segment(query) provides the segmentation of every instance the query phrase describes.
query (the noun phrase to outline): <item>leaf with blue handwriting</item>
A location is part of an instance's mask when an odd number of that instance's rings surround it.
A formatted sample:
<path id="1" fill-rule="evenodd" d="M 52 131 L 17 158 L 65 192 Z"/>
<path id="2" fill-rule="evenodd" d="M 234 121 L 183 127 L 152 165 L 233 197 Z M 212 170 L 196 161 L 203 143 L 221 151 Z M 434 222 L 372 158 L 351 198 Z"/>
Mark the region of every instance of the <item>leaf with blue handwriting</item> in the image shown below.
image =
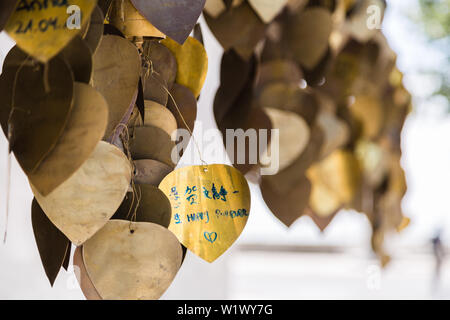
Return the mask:
<path id="1" fill-rule="evenodd" d="M 181 243 L 194 253 L 208 262 L 212 262 L 224 253 L 237 239 L 246 225 L 250 211 L 250 192 L 248 184 L 243 175 L 236 169 L 230 166 L 219 164 L 212 165 L 191 166 L 178 169 L 168 175 L 161 183 L 159 187 L 170 200 L 172 207 L 172 217 L 169 228 L 178 238 Z"/>
<path id="2" fill-rule="evenodd" d="M 38 0 L 31 1 L 23 0 L 18 3 L 15 11 L 9 20 L 5 28 L 7 32 L 16 42 L 19 47 L 35 58 L 43 62 L 46 62 L 60 52 L 75 36 L 80 34 L 82 26 L 86 24 L 97 3 L 97 0 L 71 0 L 70 4 L 66 1 L 60 0 L 56 1 Z M 77 10 L 69 10 L 71 5 L 78 6 Z M 67 25 L 72 27 L 70 22 L 74 22 L 74 28 L 70 29 Z M 80 26 L 75 26 L 78 21 Z"/>

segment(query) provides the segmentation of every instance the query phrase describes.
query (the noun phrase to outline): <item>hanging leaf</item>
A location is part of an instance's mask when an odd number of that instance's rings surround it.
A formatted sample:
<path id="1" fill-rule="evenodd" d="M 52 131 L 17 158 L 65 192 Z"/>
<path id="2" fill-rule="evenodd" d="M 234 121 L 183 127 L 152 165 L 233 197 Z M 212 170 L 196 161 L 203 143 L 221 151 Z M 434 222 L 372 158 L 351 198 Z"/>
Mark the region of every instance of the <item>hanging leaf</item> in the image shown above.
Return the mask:
<path id="1" fill-rule="evenodd" d="M 155 160 L 148 159 L 146 160 L 138 160 L 134 161 L 135 170 L 134 181 L 139 184 L 147 184 L 155 186 L 158 186 L 165 176 L 166 176 L 173 171 L 173 168 L 159 161 Z"/>
<path id="2" fill-rule="evenodd" d="M 92 76 L 92 65 L 93 63 L 91 50 L 86 43 L 80 36 L 76 36 L 61 52 L 60 55 L 66 62 L 70 67 L 73 73 L 74 79 L 75 81 L 84 83 L 89 84 L 91 80 Z"/>
<path id="3" fill-rule="evenodd" d="M 99 6 L 97 6 L 93 11 L 90 19 L 89 26 L 87 32 L 83 38 L 86 43 L 91 50 L 92 56 L 96 51 L 100 43 L 103 35 L 104 29 L 104 16 Z"/>
<path id="4" fill-rule="evenodd" d="M 319 7 L 312 7 L 293 16 L 286 30 L 293 55 L 296 61 L 306 68 L 311 69 L 315 67 L 326 53 L 327 51 L 329 39 L 332 29 L 332 18 L 330 12 L 326 9 Z"/>
<path id="5" fill-rule="evenodd" d="M 67 123 L 73 104 L 73 77 L 68 65 L 61 59 L 57 57 L 49 62 L 47 66 L 40 64 L 35 64 L 30 60 L 26 60 L 19 48 L 13 48 L 5 60 L 4 69 L 0 79 L 0 119 L 4 133 L 9 138 L 10 146 L 23 170 L 28 174 L 33 173 L 49 153 L 53 150 Z M 14 109 L 11 104 L 14 96 Z M 8 127 L 11 131 L 9 136 Z"/>
<path id="6" fill-rule="evenodd" d="M 264 23 L 270 23 L 283 9 L 287 4 L 290 0 L 249 0 L 249 3 Z"/>
<path id="7" fill-rule="evenodd" d="M 205 18 L 212 32 L 226 52 L 227 51 L 232 48 L 245 60 L 247 60 L 251 58 L 259 41 L 263 39 L 266 30 L 266 26 L 258 17 L 249 5 L 246 2 L 241 5 L 225 12 L 216 19 L 214 19 L 206 14 Z"/>
<path id="8" fill-rule="evenodd" d="M 76 267 L 75 274 L 81 289 L 86 299 L 91 300 L 102 300 L 88 275 L 83 259 L 83 255 L 82 253 L 83 247 L 77 247 L 74 254 L 73 262 Z"/>
<path id="9" fill-rule="evenodd" d="M 236 240 L 245 226 L 250 212 L 250 191 L 246 180 L 238 170 L 229 166 L 217 164 L 216 165 L 183 167 L 169 174 L 161 183 L 159 187 L 170 200 L 172 207 L 172 217 L 169 229 L 177 236 L 181 243 L 197 255 L 208 262 L 212 262 L 225 252 Z"/>
<path id="10" fill-rule="evenodd" d="M 31 215 L 33 230 L 41 261 L 50 284 L 53 285 L 66 257 L 70 255 L 70 247 L 71 245 L 69 240 L 48 218 L 42 210 L 36 200 L 37 199 L 33 199 L 32 206 L 32 215 Z"/>
<path id="11" fill-rule="evenodd" d="M 144 83 L 147 78 L 152 76 L 151 71 L 162 79 L 167 86 L 167 89 L 171 89 L 175 81 L 177 74 L 178 67 L 177 65 L 177 61 L 173 53 L 164 45 L 157 41 L 153 40 L 144 41 L 143 48 L 143 53 L 142 53 L 144 61 L 146 61 L 148 70 L 144 70 Z"/>
<path id="12" fill-rule="evenodd" d="M 3 0 L 0 4 L 0 30 L 1 32 L 6 25 L 11 15 L 12 15 L 16 8 L 18 1 L 19 0 Z"/>
<path id="13" fill-rule="evenodd" d="M 261 190 L 264 201 L 275 216 L 289 228 L 297 219 L 303 215 L 309 203 L 309 199 L 311 190 L 311 185 L 308 179 L 304 176 L 290 187 L 284 192 L 276 185 L 274 185 L 264 176 L 262 176 L 261 185 Z"/>
<path id="14" fill-rule="evenodd" d="M 93 85 L 105 98 L 109 107 L 109 121 L 104 138 L 110 138 L 114 132 L 116 127 L 120 122 L 129 108 L 134 105 L 137 98 L 141 67 L 141 60 L 137 48 L 127 40 L 118 36 L 112 35 L 107 35 L 102 38 L 101 44 L 93 57 L 94 64 Z"/>
<path id="15" fill-rule="evenodd" d="M 149 185 L 138 185 L 135 186 L 136 190 L 136 194 L 134 194 L 129 192 L 119 208 L 112 218 L 118 220 L 127 220 L 139 222 L 148 222 L 157 224 L 167 228 L 169 225 L 171 218 L 171 205 L 169 200 L 163 192 L 157 187 Z"/>
<path id="16" fill-rule="evenodd" d="M 66 126 L 55 146 L 36 170 L 28 175 L 30 182 L 42 196 L 46 196 L 68 179 L 76 172 L 91 155 L 104 134 L 107 123 L 108 111 L 108 107 L 104 98 L 94 89 L 88 85 L 81 83 L 74 83 L 74 103 Z"/>
<path id="17" fill-rule="evenodd" d="M 161 42 L 164 45 L 172 52 L 176 59 L 178 67 L 176 82 L 188 88 L 192 91 L 197 99 L 200 93 L 206 78 L 208 67 L 208 59 L 206 51 L 202 44 L 193 37 L 189 37 L 185 43 L 181 45 L 170 39 L 166 39 Z"/>
<path id="18" fill-rule="evenodd" d="M 185 42 L 196 23 L 205 5 L 205 0 L 178 1 L 162 0 L 154 0 L 150 1 L 142 0 L 130 0 L 133 4 L 145 18 L 153 24 L 156 28 L 169 37 L 181 44 Z"/>
<path id="19" fill-rule="evenodd" d="M 27 1 L 20 1 L 5 28 L 8 33 L 16 42 L 19 47 L 33 57 L 43 62 L 47 62 L 61 51 L 75 36 L 80 34 L 80 28 L 69 29 L 66 25 L 70 16 L 67 12 L 67 3 L 54 1 L 49 3 L 40 1 L 30 3 Z M 98 1 L 86 0 L 72 0 L 70 5 L 77 5 L 80 9 L 80 27 L 86 24 Z"/>
<path id="20" fill-rule="evenodd" d="M 264 108 L 264 109 L 271 121 L 273 129 L 279 129 L 279 171 L 291 165 L 294 161 L 298 159 L 307 146 L 310 138 L 310 130 L 308 125 L 304 119 L 292 112 L 280 110 L 272 108 Z M 269 157 L 267 153 L 270 149 L 270 146 L 266 151 L 265 158 Z"/>
<path id="21" fill-rule="evenodd" d="M 145 111 L 144 126 L 153 126 L 161 129 L 165 131 L 168 135 L 172 136 L 172 135 L 177 129 L 177 123 L 176 119 L 169 109 L 159 104 L 152 101 L 145 101 Z"/>
<path id="22" fill-rule="evenodd" d="M 167 107 L 176 118 L 178 128 L 185 129 L 189 129 L 193 131 L 197 114 L 197 101 L 194 95 L 189 89 L 184 86 L 175 83 L 170 92 L 173 98 L 169 100 Z M 187 123 L 188 127 L 185 127 Z"/>
<path id="23" fill-rule="evenodd" d="M 175 145 L 170 136 L 162 129 L 152 126 L 147 126 L 145 127 L 138 127 L 134 128 L 134 134 L 129 143 L 130 151 L 133 159 L 137 160 L 150 159 L 159 161 L 174 168 L 176 164 L 173 162 L 172 155 L 172 150 L 174 149 Z"/>
<path id="24" fill-rule="evenodd" d="M 52 222 L 76 245 L 80 245 L 102 228 L 119 207 L 128 189 L 131 179 L 131 167 L 129 161 L 119 149 L 101 140 L 88 160 L 67 180 L 47 196 L 43 196 L 31 185 L 34 194 L 40 206 Z"/>
<path id="25" fill-rule="evenodd" d="M 113 1 L 111 9 L 109 15 L 109 19 L 110 23 L 114 25 L 127 37 L 150 37 L 165 38 L 165 34 L 160 31 L 145 18 L 139 12 L 133 5 L 129 0 L 123 0 L 119 1 Z"/>
<path id="26" fill-rule="evenodd" d="M 83 257 L 88 274 L 99 294 L 106 300 L 137 300 L 158 299 L 167 289 L 175 277 L 181 265 L 182 255 L 181 247 L 177 239 L 169 230 L 156 224 L 143 222 L 130 223 L 129 221 L 111 220 L 102 229 L 83 245 Z"/>

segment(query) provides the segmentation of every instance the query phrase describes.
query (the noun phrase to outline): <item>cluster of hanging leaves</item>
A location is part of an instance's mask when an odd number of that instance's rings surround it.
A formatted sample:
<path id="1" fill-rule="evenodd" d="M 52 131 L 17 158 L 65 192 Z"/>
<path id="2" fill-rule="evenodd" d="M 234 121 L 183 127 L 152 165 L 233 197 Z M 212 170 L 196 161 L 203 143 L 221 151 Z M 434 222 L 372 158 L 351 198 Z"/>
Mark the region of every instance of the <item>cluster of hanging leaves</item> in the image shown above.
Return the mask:
<path id="1" fill-rule="evenodd" d="M 72 244 L 77 245 L 73 261 L 81 288 L 88 299 L 157 299 L 167 290 L 182 264 L 186 251 L 179 234 L 170 231 L 172 208 L 168 190 L 159 186 L 163 178 L 174 179 L 172 174 L 181 153 L 172 156 L 175 144 L 171 137 L 180 128 L 193 130 L 197 112 L 197 100 L 206 77 L 208 61 L 202 42 L 189 36 L 203 9 L 205 0 L 181 2 L 126 0 L 98 0 L 46 1 L 7 0 L 0 3 L 0 32 L 3 28 L 18 44 L 7 54 L 0 79 L 0 123 L 10 147 L 28 179 L 34 195 L 31 218 L 37 245 L 48 280 L 53 285 L 61 267 L 68 269 Z M 66 25 L 70 4 L 81 8 L 80 28 L 70 29 Z M 201 29 L 195 33 L 201 38 Z"/>
<path id="2" fill-rule="evenodd" d="M 240 171 L 260 184 L 263 198 L 275 216 L 289 228 L 302 215 L 309 215 L 320 229 L 324 230 L 340 209 L 354 209 L 367 215 L 373 229 L 372 246 L 384 265 L 390 259 L 383 249 L 383 239 L 386 232 L 403 229 L 409 221 L 401 212 L 401 201 L 406 191 L 405 176 L 400 164 L 400 134 L 411 103 L 411 97 L 402 84 L 402 75 L 396 67 L 396 57 L 380 30 L 369 26 L 376 22 L 377 12 L 382 17 L 386 4 L 380 0 L 207 0 L 205 10 L 205 18 L 212 32 L 225 50 L 221 68 L 221 83 L 214 102 L 215 119 L 225 138 L 225 130 L 230 128 L 279 129 L 279 170 L 273 175 L 258 175 L 258 168 L 271 165 L 266 161 L 271 148 L 257 150 L 260 158 L 252 162 L 247 154 L 246 162 L 236 165 Z"/>

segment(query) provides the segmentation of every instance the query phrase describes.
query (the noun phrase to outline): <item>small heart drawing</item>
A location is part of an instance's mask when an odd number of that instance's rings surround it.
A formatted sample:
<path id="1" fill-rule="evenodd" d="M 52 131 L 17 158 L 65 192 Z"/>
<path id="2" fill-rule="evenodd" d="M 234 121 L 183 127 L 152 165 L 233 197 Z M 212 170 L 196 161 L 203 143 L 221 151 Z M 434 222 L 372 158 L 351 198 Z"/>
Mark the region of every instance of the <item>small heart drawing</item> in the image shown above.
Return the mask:
<path id="1" fill-rule="evenodd" d="M 212 243 L 214 243 L 216 241 L 217 237 L 217 232 L 204 232 L 204 236 L 206 240 Z"/>

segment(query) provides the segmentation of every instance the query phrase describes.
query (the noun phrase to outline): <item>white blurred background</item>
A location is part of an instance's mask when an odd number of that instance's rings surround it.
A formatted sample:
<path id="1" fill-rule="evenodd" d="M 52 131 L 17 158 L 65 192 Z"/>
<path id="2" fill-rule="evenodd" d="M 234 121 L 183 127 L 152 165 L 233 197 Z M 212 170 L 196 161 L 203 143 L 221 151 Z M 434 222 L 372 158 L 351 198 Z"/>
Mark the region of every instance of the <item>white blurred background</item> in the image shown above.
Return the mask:
<path id="1" fill-rule="evenodd" d="M 401 235 L 393 234 L 386 241 L 394 260 L 383 270 L 370 250 L 370 228 L 366 217 L 355 212 L 340 212 L 323 234 L 308 217 L 301 217 L 289 230 L 273 216 L 262 201 L 258 187 L 252 186 L 252 210 L 247 226 L 232 248 L 210 265 L 189 252 L 179 273 L 163 299 L 399 299 L 450 299 L 450 262 L 444 262 L 440 283 L 433 287 L 434 260 L 431 248 L 431 239 L 438 228 L 443 228 L 443 245 L 450 243 L 450 119 L 447 100 L 428 97 L 438 84 L 433 78 L 416 72 L 421 69 L 434 69 L 447 62 L 442 54 L 428 45 L 420 30 L 407 16 L 418 9 L 416 0 L 395 0 L 388 3 L 383 30 L 398 57 L 398 68 L 405 73 L 404 83 L 414 97 L 414 110 L 407 120 L 403 133 L 403 165 L 407 174 L 408 191 L 403 203 L 404 213 L 413 220 L 411 224 Z M 6 228 L 8 232 L 7 243 L 0 243 L 0 299 L 84 299 L 72 271 L 61 271 L 53 289 L 49 285 L 40 261 L 31 226 L 30 210 L 32 195 L 25 176 L 14 159 L 12 163 L 9 221 L 6 227 L 7 141 L 0 133 L 0 241 Z M 205 44 L 209 57 L 209 72 L 199 105 L 199 117 L 204 129 L 215 128 L 212 110 L 212 104 L 219 81 L 220 62 L 222 50 L 203 22 Z M 0 63 L 14 43 L 5 33 L 0 33 Z M 212 158 L 206 158 L 207 163 L 217 162 Z"/>

